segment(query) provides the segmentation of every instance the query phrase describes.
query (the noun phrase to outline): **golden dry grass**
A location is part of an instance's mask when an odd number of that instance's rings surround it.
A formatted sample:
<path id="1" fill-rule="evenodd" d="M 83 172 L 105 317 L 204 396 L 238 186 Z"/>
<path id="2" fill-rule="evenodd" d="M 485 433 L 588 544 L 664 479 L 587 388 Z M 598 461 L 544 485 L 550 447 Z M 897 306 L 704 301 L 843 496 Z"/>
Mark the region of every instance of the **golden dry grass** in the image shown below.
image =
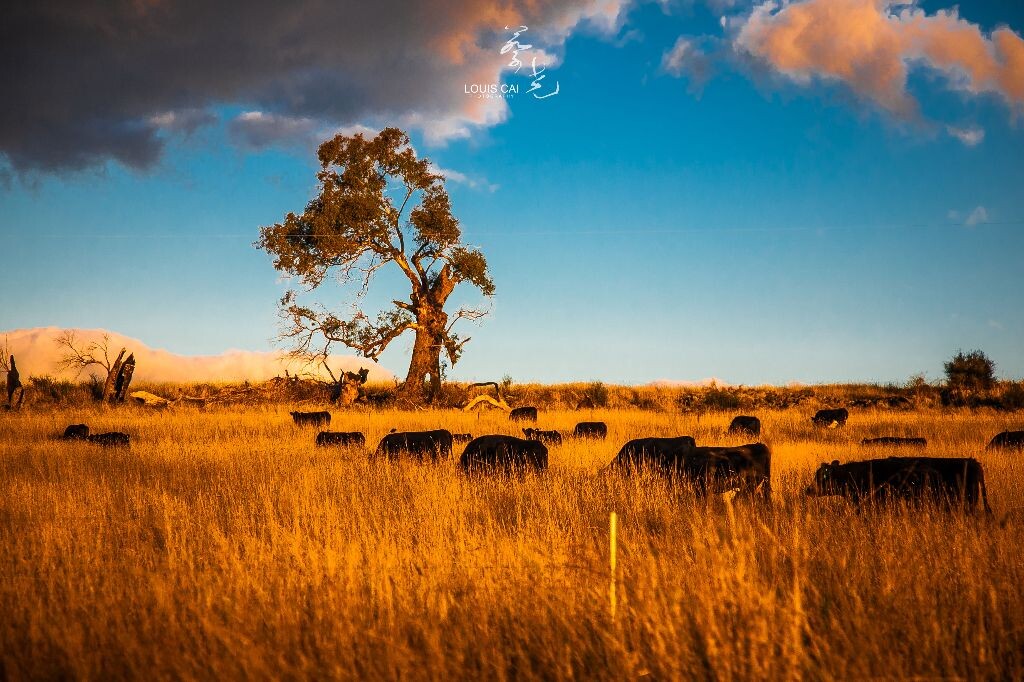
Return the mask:
<path id="1" fill-rule="evenodd" d="M 1019 419 L 965 412 L 855 412 L 846 430 L 813 430 L 808 409 L 761 413 L 764 439 L 773 449 L 774 504 L 767 511 L 672 491 L 656 479 L 608 480 L 593 475 L 627 439 L 644 435 L 693 435 L 701 444 L 741 442 L 724 434 L 730 414 L 694 418 L 629 410 L 545 413 L 541 426 L 569 430 L 578 419 L 603 419 L 610 425 L 609 441 L 551 448 L 551 472 L 519 479 L 466 480 L 447 465 L 372 462 L 362 450 L 313 448 L 314 431 L 296 429 L 284 407 L 165 412 L 64 410 L 0 416 L 0 677 L 108 679 L 253 678 L 469 679 L 694 679 L 843 679 L 923 677 L 1024 678 L 1024 455 L 984 453 L 990 435 L 1020 424 Z M 806 499 L 801 492 L 820 461 L 886 455 L 856 445 L 864 436 L 925 435 L 930 455 L 977 456 L 984 464 L 995 521 L 932 510 L 894 510 L 856 514 L 840 499 Z M 333 430 L 363 430 L 371 446 L 390 429 L 446 428 L 477 433 L 518 433 L 501 415 L 470 416 L 456 411 L 396 412 L 334 412 Z M 67 423 L 133 434 L 129 453 L 52 440 Z M 608 514 L 619 518 L 618 611 L 609 614 Z"/>

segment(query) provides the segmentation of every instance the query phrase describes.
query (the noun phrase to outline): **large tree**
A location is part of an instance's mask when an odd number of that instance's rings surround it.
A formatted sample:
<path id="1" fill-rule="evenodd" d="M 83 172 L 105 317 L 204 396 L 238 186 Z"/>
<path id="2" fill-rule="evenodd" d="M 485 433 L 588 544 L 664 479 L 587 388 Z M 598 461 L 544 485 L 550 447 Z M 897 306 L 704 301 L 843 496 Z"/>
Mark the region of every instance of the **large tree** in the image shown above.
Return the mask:
<path id="1" fill-rule="evenodd" d="M 281 300 L 282 334 L 297 355 L 325 361 L 333 344 L 342 344 L 375 361 L 390 343 L 410 329 L 415 336 L 409 371 L 399 391 L 411 400 L 434 394 L 440 384 L 442 350 L 455 365 L 468 338 L 461 340 L 452 328 L 461 319 L 477 319 L 486 313 L 483 309 L 462 307 L 450 315 L 444 308 L 459 283 L 468 282 L 489 298 L 495 292 L 485 258 L 479 250 L 463 244 L 458 220 L 453 216 L 444 178 L 425 158 L 418 158 L 405 132 L 388 127 L 372 138 L 339 135 L 319 146 L 318 192 L 301 214 L 288 213 L 283 222 L 262 228 L 257 246 L 273 255 L 275 268 L 297 279 L 310 292 L 333 276 L 351 296 L 351 313 L 344 315 L 321 306 L 303 305 L 296 290 L 289 290 Z M 411 291 L 408 300 L 397 300 L 371 317 L 364 309 L 365 296 L 375 273 L 391 262 L 407 277 Z"/>

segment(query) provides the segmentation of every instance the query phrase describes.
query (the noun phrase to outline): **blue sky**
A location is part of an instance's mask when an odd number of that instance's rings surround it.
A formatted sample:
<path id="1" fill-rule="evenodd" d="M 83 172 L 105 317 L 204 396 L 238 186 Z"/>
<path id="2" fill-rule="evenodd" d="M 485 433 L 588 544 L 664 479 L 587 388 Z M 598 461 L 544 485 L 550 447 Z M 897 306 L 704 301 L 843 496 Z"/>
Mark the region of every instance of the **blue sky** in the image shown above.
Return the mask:
<path id="1" fill-rule="evenodd" d="M 683 3 L 623 5 L 613 26 L 584 22 L 543 45 L 560 59 L 547 73 L 559 83 L 559 94 L 540 101 L 522 93 L 510 100 L 503 122 L 468 121 L 468 136 L 444 138 L 422 126 L 408 125 L 418 152 L 473 181 L 448 182 L 466 240 L 486 253 L 497 288 L 491 316 L 462 330 L 473 339 L 451 377 L 484 381 L 510 375 L 519 381 L 602 380 L 619 384 L 715 376 L 733 383 L 901 381 L 920 371 L 934 379 L 955 350 L 982 348 L 996 361 L 1000 376 L 1024 378 L 1024 268 L 1024 131 L 1013 89 L 1024 74 L 1007 65 L 1003 89 L 957 82 L 926 53 L 912 56 L 905 91 L 919 109 L 912 115 L 895 114 L 872 84 L 828 76 L 827 65 L 799 79 L 765 52 L 739 50 L 741 26 L 753 23 L 753 8 L 742 3 Z M 0 329 L 45 326 L 108 328 L 185 355 L 271 347 L 276 327 L 276 302 L 285 288 L 267 255 L 252 248 L 260 227 L 301 209 L 314 187 L 316 124 L 259 144 L 239 137 L 231 122 L 255 103 L 212 95 L 202 103 L 208 119 L 187 135 L 164 132 L 158 160 L 136 164 L 100 151 L 88 164 L 43 163 L 9 145 L 0 219 L 5 266 L 0 270 Z M 1000 26 L 1019 37 L 1024 21 L 1017 3 L 961 2 L 958 18 L 988 40 Z M 297 120 L 337 127 L 407 121 L 399 103 L 389 117 L 295 113 Z M 704 51 L 675 77 L 662 64 L 681 35 Z M 448 82 L 431 91 L 431 107 L 448 101 L 456 121 L 471 97 Z M 371 305 L 405 294 L 398 276 L 383 274 L 370 294 Z M 381 362 L 403 375 L 413 337 L 399 338 Z M 917 4 L 918 16 L 933 17 L 948 4 Z M 478 36 L 479 49 L 496 52 L 502 41 Z M 343 291 L 328 291 L 323 301 L 346 301 Z M 502 71 L 503 82 L 529 83 L 527 79 Z M 707 64 L 712 71 L 702 83 L 692 75 Z M 967 143 L 950 131 L 974 131 Z"/>

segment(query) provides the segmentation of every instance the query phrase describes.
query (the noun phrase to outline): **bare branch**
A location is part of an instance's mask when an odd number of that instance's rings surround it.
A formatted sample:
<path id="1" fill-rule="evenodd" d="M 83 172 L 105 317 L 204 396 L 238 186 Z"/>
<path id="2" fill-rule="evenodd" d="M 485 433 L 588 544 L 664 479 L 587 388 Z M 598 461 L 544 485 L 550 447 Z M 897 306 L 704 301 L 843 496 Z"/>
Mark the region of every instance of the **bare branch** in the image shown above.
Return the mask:
<path id="1" fill-rule="evenodd" d="M 109 357 L 109 334 L 104 334 L 100 342 L 79 343 L 74 330 L 66 330 L 55 339 L 55 343 L 64 350 L 57 363 L 58 368 L 66 370 L 74 370 L 77 376 L 86 369 L 94 365 L 101 367 L 109 374 L 112 366 Z"/>
<path id="2" fill-rule="evenodd" d="M 10 370 L 9 358 L 13 355 L 11 349 L 9 342 L 9 338 L 5 335 L 3 344 L 0 347 L 0 370 L 6 372 Z"/>

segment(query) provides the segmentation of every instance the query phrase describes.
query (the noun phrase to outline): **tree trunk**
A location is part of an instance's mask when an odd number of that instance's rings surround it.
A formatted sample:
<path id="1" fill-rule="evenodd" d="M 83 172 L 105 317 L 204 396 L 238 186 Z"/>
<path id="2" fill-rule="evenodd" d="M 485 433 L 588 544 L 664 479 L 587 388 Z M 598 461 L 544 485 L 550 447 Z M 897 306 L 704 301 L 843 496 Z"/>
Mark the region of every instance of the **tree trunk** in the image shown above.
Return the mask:
<path id="1" fill-rule="evenodd" d="M 433 400 L 440 387 L 440 357 L 445 326 L 447 322 L 447 314 L 441 309 L 430 308 L 418 312 L 416 334 L 411 361 L 406 379 L 399 390 L 399 396 L 414 401 Z"/>
<path id="2" fill-rule="evenodd" d="M 105 403 L 110 402 L 115 388 L 115 383 L 121 367 L 122 362 L 126 349 L 122 348 L 115 361 L 108 370 L 108 374 L 105 381 L 101 398 L 101 401 Z"/>
<path id="3" fill-rule="evenodd" d="M 133 354 L 130 354 L 121 366 L 115 382 L 114 399 L 117 402 L 124 402 L 131 382 L 136 362 Z"/>

